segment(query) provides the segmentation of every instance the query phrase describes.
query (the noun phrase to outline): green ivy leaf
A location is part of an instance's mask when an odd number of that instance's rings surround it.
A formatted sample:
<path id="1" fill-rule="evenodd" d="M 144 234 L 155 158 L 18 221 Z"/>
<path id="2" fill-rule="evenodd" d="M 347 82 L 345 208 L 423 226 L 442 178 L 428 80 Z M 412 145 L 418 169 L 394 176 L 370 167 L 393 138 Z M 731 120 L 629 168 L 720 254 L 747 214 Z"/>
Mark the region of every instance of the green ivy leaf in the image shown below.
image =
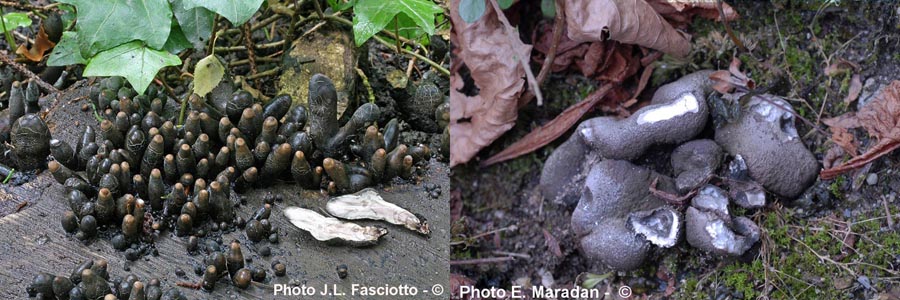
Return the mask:
<path id="1" fill-rule="evenodd" d="M 181 64 L 181 60 L 176 56 L 170 53 L 149 48 L 140 41 L 132 41 L 98 53 L 88 63 L 83 72 L 83 76 L 121 76 L 127 79 L 138 94 L 143 94 L 159 70 L 166 66 L 176 66 Z"/>
<path id="2" fill-rule="evenodd" d="M 556 14 L 555 0 L 542 0 L 541 3 L 541 10 L 544 17 L 549 18 L 553 18 L 557 15 Z"/>
<path id="3" fill-rule="evenodd" d="M 168 39 L 165 45 L 163 46 L 163 50 L 176 54 L 180 52 L 185 49 L 189 48 L 193 46 L 192 44 L 186 37 L 178 23 L 178 22 L 173 21 L 171 31 Z"/>
<path id="4" fill-rule="evenodd" d="M 355 4 L 353 22 L 354 39 L 357 46 L 361 45 L 375 34 L 394 22 L 394 17 L 399 14 L 404 14 L 423 30 L 430 35 L 434 33 L 435 26 L 434 21 L 434 15 L 443 12 L 441 8 L 429 0 L 393 0 L 389 1 L 377 0 L 363 0 Z"/>
<path id="5" fill-rule="evenodd" d="M 190 41 L 195 49 L 203 49 L 212 34 L 212 30 L 215 14 L 203 7 L 197 7 L 185 10 L 183 4 L 183 0 L 175 0 L 171 2 L 173 12 L 187 40 Z"/>
<path id="6" fill-rule="evenodd" d="M 59 41 L 54 48 L 49 57 L 47 63 L 48 66 L 64 66 L 76 64 L 86 64 L 87 60 L 81 56 L 78 46 L 77 32 L 69 31 L 64 31 Z"/>
<path id="7" fill-rule="evenodd" d="M 210 55 L 197 62 L 194 71 L 193 89 L 194 93 L 202 97 L 205 96 L 217 86 L 224 76 L 225 67 L 223 65 L 215 55 Z"/>
<path id="8" fill-rule="evenodd" d="M 514 0 L 498 0 L 498 4 L 500 7 L 500 8 L 504 10 L 509 8 L 510 7 L 514 4 Z"/>
<path id="9" fill-rule="evenodd" d="M 459 14 L 462 19 L 467 23 L 473 23 L 479 19 L 485 12 L 486 8 L 485 0 L 461 0 L 459 4 Z"/>
<path id="10" fill-rule="evenodd" d="M 4 23 L 5 27 L 8 31 L 12 31 L 18 27 L 27 27 L 32 25 L 32 20 L 25 13 L 11 12 L 13 13 L 8 13 L 3 16 Z"/>
<path id="11" fill-rule="evenodd" d="M 216 0 L 212 1 L 208 0 L 183 0 L 183 10 L 189 10 L 196 7 L 202 7 L 219 14 L 226 18 L 235 26 L 239 26 L 247 22 L 260 7 L 264 0 Z"/>
<path id="12" fill-rule="evenodd" d="M 76 24 L 82 57 L 91 57 L 100 52 L 134 40 L 144 41 L 150 48 L 161 49 L 167 40 L 171 29 L 172 12 L 166 0 L 58 0 L 61 2 L 75 6 L 80 15 Z"/>
<path id="13" fill-rule="evenodd" d="M 346 10 L 352 7 L 356 4 L 358 0 L 327 0 L 328 3 L 332 10 L 337 11 L 341 11 Z"/>
<path id="14" fill-rule="evenodd" d="M 64 11 L 65 13 L 60 15 L 63 22 L 63 28 L 68 30 L 74 22 L 76 18 L 76 14 L 75 9 L 72 5 L 61 4 L 57 7 L 60 11 Z"/>

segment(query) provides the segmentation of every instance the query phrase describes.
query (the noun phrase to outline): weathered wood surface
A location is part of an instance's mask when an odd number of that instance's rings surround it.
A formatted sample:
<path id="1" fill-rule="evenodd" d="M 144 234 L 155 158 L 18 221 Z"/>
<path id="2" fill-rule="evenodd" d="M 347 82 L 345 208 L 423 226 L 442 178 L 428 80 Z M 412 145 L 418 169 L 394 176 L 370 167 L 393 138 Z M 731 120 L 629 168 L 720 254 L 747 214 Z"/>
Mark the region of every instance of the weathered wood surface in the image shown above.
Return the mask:
<path id="1" fill-rule="evenodd" d="M 60 216 L 69 207 L 64 198 L 64 189 L 46 171 L 29 183 L 15 187 L 3 186 L 0 190 L 0 248 L 0 299 L 19 299 L 27 297 L 26 288 L 39 271 L 67 277 L 76 265 L 88 259 L 108 259 L 110 278 L 122 278 L 132 273 L 145 282 L 152 278 L 159 278 L 164 289 L 178 288 L 191 299 L 213 298 L 250 299 L 403 299 L 399 297 L 372 297 L 350 294 L 352 283 L 373 286 L 393 285 L 408 285 L 419 289 L 419 295 L 409 299 L 446 299 L 449 279 L 449 168 L 443 163 L 432 162 L 420 184 L 396 184 L 377 188 L 384 198 L 428 219 L 432 229 L 432 237 L 426 238 L 399 226 L 376 222 L 359 222 L 365 224 L 377 224 L 387 227 L 390 232 L 375 247 L 363 248 L 329 246 L 315 240 L 309 234 L 291 226 L 281 212 L 283 207 L 295 205 L 316 209 L 323 208 L 328 197 L 316 191 L 306 191 L 288 183 L 281 183 L 274 187 L 254 190 L 246 194 L 248 201 L 235 212 L 248 219 L 262 204 L 266 192 L 281 194 L 285 201 L 275 203 L 271 219 L 273 226 L 279 228 L 280 244 L 274 244 L 264 241 L 255 245 L 246 238 L 242 230 L 222 235 L 222 241 L 240 240 L 245 258 L 253 258 L 247 266 L 259 266 L 267 270 L 268 283 L 255 283 L 246 290 L 240 290 L 222 278 L 212 293 L 176 287 L 176 282 L 199 282 L 201 277 L 194 273 L 194 266 L 201 266 L 205 254 L 190 256 L 185 247 L 187 239 L 175 237 L 169 232 L 163 233 L 155 243 L 160 256 L 147 256 L 134 262 L 127 261 L 123 252 L 115 251 L 107 239 L 97 238 L 85 245 L 61 229 Z M 55 137 L 72 143 L 87 124 L 98 126 L 89 113 L 78 110 L 82 103 L 66 103 L 80 95 L 62 96 L 60 109 L 52 115 L 48 122 Z M 290 282 L 312 286 L 321 291 L 323 286 L 335 284 L 346 296 L 273 297 L 274 284 L 286 284 Z M 424 187 L 426 181 L 441 186 L 444 193 L 437 199 L 428 197 Z M 287 277 L 275 277 L 270 265 L 275 259 L 287 265 Z M 344 280 L 337 278 L 336 267 L 342 264 L 348 265 L 350 275 Z M 258 254 L 257 247 L 269 244 L 273 255 L 264 259 Z M 445 291 L 443 296 L 434 296 L 430 292 L 434 284 L 441 284 Z M 181 270 L 187 275 L 178 278 L 175 270 Z M 20 211 L 15 210 L 23 202 L 29 203 Z M 124 271 L 127 265 L 131 272 Z"/>

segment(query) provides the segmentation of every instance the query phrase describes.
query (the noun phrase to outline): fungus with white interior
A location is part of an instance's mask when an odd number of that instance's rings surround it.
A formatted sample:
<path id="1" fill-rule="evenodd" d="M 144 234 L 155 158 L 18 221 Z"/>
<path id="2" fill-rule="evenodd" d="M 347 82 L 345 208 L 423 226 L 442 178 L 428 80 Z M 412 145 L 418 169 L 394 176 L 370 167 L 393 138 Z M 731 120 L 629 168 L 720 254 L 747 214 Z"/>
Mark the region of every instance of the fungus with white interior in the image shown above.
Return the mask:
<path id="1" fill-rule="evenodd" d="M 659 88 L 654 95 L 649 105 L 640 109 L 627 119 L 619 119 L 609 116 L 590 119 L 581 123 L 570 138 L 557 149 L 547 160 L 541 175 L 541 185 L 545 197 L 571 204 L 577 199 L 585 164 L 600 159 L 611 159 L 630 160 L 639 157 L 650 146 L 660 144 L 672 144 L 684 142 L 692 138 L 702 131 L 706 124 L 708 116 L 706 96 L 711 90 L 711 81 L 708 76 L 713 72 L 706 70 L 693 73 Z"/>
<path id="2" fill-rule="evenodd" d="M 819 170 L 818 161 L 800 139 L 794 126 L 794 116 L 787 110 L 793 111 L 789 103 L 776 96 L 765 94 L 753 96 L 743 109 L 740 118 L 735 122 L 726 124 L 716 130 L 714 139 L 731 155 L 741 155 L 746 164 L 751 177 L 769 191 L 782 197 L 790 199 L 796 198 L 814 182 Z M 741 98 L 741 93 L 722 96 Z"/>
<path id="3" fill-rule="evenodd" d="M 685 233 L 688 243 L 692 246 L 702 250 L 720 255 L 728 255 L 737 256 L 742 254 L 750 248 L 759 240 L 759 228 L 753 221 L 745 217 L 733 217 L 727 212 L 728 198 L 723 190 L 710 184 L 701 188 L 700 192 L 692 201 L 692 206 L 687 209 L 685 220 Z"/>
<path id="4" fill-rule="evenodd" d="M 650 249 L 651 244 L 663 247 L 670 247 L 676 244 L 679 238 L 681 229 L 681 214 L 670 206 L 663 200 L 651 194 L 648 188 L 654 180 L 658 180 L 657 189 L 669 192 L 674 192 L 674 185 L 671 178 L 625 161 L 615 160 L 605 160 L 592 165 L 585 181 L 582 196 L 572 216 L 571 224 L 577 237 L 579 248 L 585 257 L 618 270 L 631 270 L 640 266 Z"/>
<path id="5" fill-rule="evenodd" d="M 336 218 L 324 216 L 312 210 L 296 207 L 288 207 L 284 209 L 284 216 L 295 226 L 310 233 L 316 240 L 338 244 L 347 244 L 353 246 L 370 246 L 376 244 L 381 236 L 387 235 L 387 230 L 383 228 L 375 226 L 363 226 L 356 224 L 342 221 Z"/>
<path id="6" fill-rule="evenodd" d="M 427 222 L 424 218 L 385 200 L 372 188 L 366 188 L 354 194 L 340 196 L 333 198 L 326 203 L 326 211 L 333 216 L 344 219 L 357 220 L 361 219 L 378 220 L 382 220 L 392 224 L 401 225 L 409 229 L 425 235 L 430 234 L 430 230 Z"/>

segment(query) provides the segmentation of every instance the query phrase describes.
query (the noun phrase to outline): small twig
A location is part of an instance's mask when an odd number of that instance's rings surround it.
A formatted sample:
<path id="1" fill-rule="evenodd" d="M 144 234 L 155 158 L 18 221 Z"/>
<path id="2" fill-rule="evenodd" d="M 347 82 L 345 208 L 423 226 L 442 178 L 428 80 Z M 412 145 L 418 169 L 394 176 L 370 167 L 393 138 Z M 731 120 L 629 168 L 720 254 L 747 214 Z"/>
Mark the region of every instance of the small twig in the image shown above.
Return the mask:
<path id="1" fill-rule="evenodd" d="M 256 23 L 251 26 L 251 31 L 255 31 L 268 25 L 276 21 L 284 16 L 281 15 L 276 14 L 268 18 L 262 20 Z M 232 28 L 225 30 L 219 30 L 216 35 L 232 35 L 237 34 L 242 32 L 242 30 L 237 28 Z M 288 7 L 294 7 L 292 4 Z"/>
<path id="2" fill-rule="evenodd" d="M 436 70 L 445 75 L 449 77 L 451 72 L 445 68 L 431 60 L 417 53 L 411 51 L 401 47 L 402 53 L 410 55 L 419 59 L 429 64 Z M 376 35 L 372 37 L 386 46 L 391 47 L 392 45 L 380 37 Z"/>
<path id="3" fill-rule="evenodd" d="M 258 73 L 256 62 L 256 58 L 253 49 L 254 47 L 249 23 L 245 23 L 243 27 L 244 38 L 245 46 L 250 66 L 251 74 L 252 76 Z"/>
<path id="4" fill-rule="evenodd" d="M 478 234 L 474 236 L 466 238 L 468 240 L 475 240 L 489 235 L 498 233 L 514 229 L 516 227 L 514 226 L 510 226 L 502 228 L 493 230 Z M 460 245 L 466 243 L 463 241 L 455 241 L 450 243 L 451 246 Z"/>
<path id="5" fill-rule="evenodd" d="M 719 11 L 719 15 L 726 29 L 726 31 L 729 36 L 735 44 L 737 46 L 745 53 L 751 53 L 742 42 L 738 38 L 734 33 L 726 19 L 725 13 L 724 12 L 722 0 L 717 0 L 717 6 Z"/>
<path id="6" fill-rule="evenodd" d="M 328 22 L 323 20 L 315 25 L 311 28 L 304 32 L 300 37 L 301 38 L 302 38 L 313 32 L 314 32 L 320 28 L 325 24 Z"/>
<path id="7" fill-rule="evenodd" d="M 267 43 L 263 44 L 253 45 L 253 48 L 258 50 L 263 49 L 279 47 L 283 46 L 285 43 L 284 39 L 276 42 Z M 247 51 L 247 46 L 240 45 L 242 46 L 219 47 L 215 47 L 215 52 L 226 52 L 243 51 Z"/>
<path id="8" fill-rule="evenodd" d="M 883 195 L 881 198 L 882 198 L 882 202 L 885 210 L 885 213 L 887 217 L 887 221 L 889 229 L 893 229 L 894 225 L 894 223 L 892 215 L 890 211 L 888 202 L 887 201 L 887 197 Z"/>
<path id="9" fill-rule="evenodd" d="M 320 2 L 319 4 L 319 0 L 313 0 L 314 5 L 316 13 L 319 18 L 324 18 L 324 14 Z"/>
<path id="10" fill-rule="evenodd" d="M 47 11 L 53 9 L 61 3 L 54 3 L 44 6 L 39 6 L 28 4 L 21 3 L 16 1 L 0 1 L 0 6 L 7 7 L 11 7 L 20 10 L 25 10 L 30 11 L 34 10 L 43 11 Z"/>
<path id="11" fill-rule="evenodd" d="M 357 67 L 355 69 L 358 75 L 362 78 L 362 82 L 368 93 L 368 98 L 370 103 L 375 103 L 375 99 L 376 99 L 372 88 L 368 80 L 368 78 L 365 74 L 361 69 Z"/>
<path id="12" fill-rule="evenodd" d="M 564 14 L 564 10 L 562 6 L 561 0 L 557 0 L 555 4 L 557 13 L 555 18 L 552 36 L 552 42 L 538 75 L 536 78 L 538 86 L 539 84 L 540 86 L 549 74 L 552 68 L 553 62 L 555 60 L 559 43 L 562 35 L 563 27 L 565 23 Z M 535 96 L 529 89 L 519 100 L 518 107 L 522 107 L 531 101 Z"/>
<path id="13" fill-rule="evenodd" d="M 35 42 L 35 40 L 26 36 L 23 34 L 13 29 L 11 32 L 15 37 L 27 43 L 26 45 L 28 44 L 32 44 L 32 46 Z"/>
<path id="14" fill-rule="evenodd" d="M 259 63 L 273 62 L 277 62 L 281 60 L 280 58 L 268 57 L 258 57 L 254 60 Z M 231 61 L 228 65 L 229 67 L 233 67 L 247 64 L 249 63 L 249 59 L 242 59 L 244 60 L 239 60 L 232 62 Z"/>
<path id="15" fill-rule="evenodd" d="M 858 274 L 844 264 L 833 260 L 829 257 L 820 255 L 819 253 L 814 250 L 809 246 L 807 244 L 791 235 L 788 235 L 791 239 L 799 243 L 805 247 L 816 256 L 820 259 L 831 263 L 837 266 L 846 271 L 851 275 L 855 277 Z"/>
<path id="16" fill-rule="evenodd" d="M 44 81 L 38 76 L 20 64 L 16 63 L 10 59 L 6 53 L 0 53 L 0 61 L 13 67 L 18 71 L 37 83 L 44 90 L 49 93 L 57 93 L 60 91 L 54 87 L 50 84 Z"/>
<path id="17" fill-rule="evenodd" d="M 458 265 L 487 264 L 496 263 L 500 263 L 509 261 L 514 260 L 514 257 L 509 256 L 505 257 L 495 257 L 475 259 L 458 260 L 454 260 L 450 261 L 450 266 Z"/>
<path id="18" fill-rule="evenodd" d="M 394 18 L 394 32 L 396 36 L 400 36 L 399 31 L 399 20 L 398 16 L 400 15 L 395 15 Z M 401 44 L 399 40 L 396 40 L 395 39 L 397 52 L 402 52 L 400 51 L 401 47 Z"/>
<path id="19" fill-rule="evenodd" d="M 255 74 L 246 77 L 247 80 L 252 80 L 264 77 L 276 75 L 281 71 L 281 67 L 275 67 L 275 68 Z"/>
<path id="20" fill-rule="evenodd" d="M 532 257 L 531 256 L 527 254 L 511 252 L 497 250 L 492 252 L 492 253 L 496 255 L 509 256 L 522 258 L 526 259 L 530 259 Z"/>
<path id="21" fill-rule="evenodd" d="M 211 32 L 213 33 L 211 37 L 210 38 L 207 51 L 209 55 L 213 55 L 217 49 L 215 48 L 215 44 L 217 39 L 219 35 L 217 34 L 218 22 L 218 16 L 217 14 L 214 18 L 213 25 Z"/>
<path id="22" fill-rule="evenodd" d="M 154 79 L 156 83 L 161 85 L 165 89 L 167 94 L 175 100 L 180 102 L 180 101 L 172 88 L 164 81 L 158 77 Z"/>
<path id="23" fill-rule="evenodd" d="M 406 77 L 409 78 L 411 77 L 413 68 L 414 70 L 416 59 L 418 58 L 414 57 L 409 61 L 406 71 Z M 415 51 L 418 53 L 418 50 Z"/>
<path id="24" fill-rule="evenodd" d="M 674 205 L 680 206 L 686 204 L 687 200 L 691 199 L 697 194 L 697 190 L 693 190 L 690 192 L 682 196 L 675 195 L 664 191 L 658 190 L 656 187 L 659 179 L 660 178 L 656 177 L 649 186 L 649 190 L 651 194 L 666 201 L 668 203 Z"/>
<path id="25" fill-rule="evenodd" d="M 15 212 L 19 212 L 23 209 L 28 205 L 28 203 L 27 201 L 23 201 L 23 202 L 19 204 L 16 208 Z"/>

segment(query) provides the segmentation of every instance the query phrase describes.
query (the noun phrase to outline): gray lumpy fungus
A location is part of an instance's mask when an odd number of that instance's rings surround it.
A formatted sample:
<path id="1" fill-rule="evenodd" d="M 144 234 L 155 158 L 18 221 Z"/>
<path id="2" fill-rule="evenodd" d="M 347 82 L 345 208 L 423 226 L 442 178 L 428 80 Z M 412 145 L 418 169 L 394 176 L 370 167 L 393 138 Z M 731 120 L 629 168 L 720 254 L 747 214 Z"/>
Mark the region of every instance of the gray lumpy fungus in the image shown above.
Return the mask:
<path id="1" fill-rule="evenodd" d="M 700 193 L 692 199 L 692 206 L 687 209 L 685 220 L 686 239 L 690 245 L 699 249 L 716 254 L 737 256 L 742 254 L 758 241 L 760 233 L 757 225 L 751 220 L 745 217 L 733 217 L 729 215 L 727 207 L 728 199 L 724 191 L 717 187 L 710 185 L 701 188 Z"/>
<path id="2" fill-rule="evenodd" d="M 670 178 L 626 161 L 614 160 L 605 160 L 592 165 L 585 181 L 585 187 L 578 205 L 573 213 L 571 223 L 583 255 L 592 260 L 601 262 L 616 270 L 631 270 L 637 268 L 642 263 L 650 248 L 651 243 L 666 247 L 675 245 L 680 234 L 681 220 L 680 213 L 669 207 L 665 201 L 650 194 L 648 187 L 654 179 L 658 179 L 657 189 L 673 192 L 675 187 Z"/>
<path id="3" fill-rule="evenodd" d="M 679 143 L 689 140 L 698 134 L 706 125 L 708 114 L 706 95 L 711 89 L 710 70 L 703 70 L 687 75 L 676 81 L 660 87 L 653 96 L 651 104 L 637 111 L 629 118 L 620 120 L 614 117 L 600 117 L 587 120 L 581 123 L 570 138 L 548 158 L 541 176 L 541 184 L 545 197 L 552 199 L 561 199 L 569 204 L 577 198 L 579 183 L 576 176 L 583 171 L 583 162 L 590 158 L 631 160 L 640 156 L 651 145 Z"/>
<path id="4" fill-rule="evenodd" d="M 698 187 L 708 180 L 718 168 L 723 158 L 723 153 L 721 147 L 717 145 L 714 141 L 706 139 L 689 141 L 681 145 L 674 150 L 672 154 L 671 161 L 674 173 L 676 177 L 676 187 L 680 193 L 685 193 Z"/>
<path id="5" fill-rule="evenodd" d="M 718 128 L 715 133 L 715 139 L 730 155 L 741 155 L 746 163 L 750 176 L 769 191 L 785 198 L 796 198 L 814 182 L 819 169 L 818 161 L 801 141 L 794 126 L 794 116 L 785 110 L 792 110 L 790 104 L 776 96 L 766 94 L 755 96 L 747 103 L 738 120 Z M 741 97 L 739 93 L 733 97 Z"/>

